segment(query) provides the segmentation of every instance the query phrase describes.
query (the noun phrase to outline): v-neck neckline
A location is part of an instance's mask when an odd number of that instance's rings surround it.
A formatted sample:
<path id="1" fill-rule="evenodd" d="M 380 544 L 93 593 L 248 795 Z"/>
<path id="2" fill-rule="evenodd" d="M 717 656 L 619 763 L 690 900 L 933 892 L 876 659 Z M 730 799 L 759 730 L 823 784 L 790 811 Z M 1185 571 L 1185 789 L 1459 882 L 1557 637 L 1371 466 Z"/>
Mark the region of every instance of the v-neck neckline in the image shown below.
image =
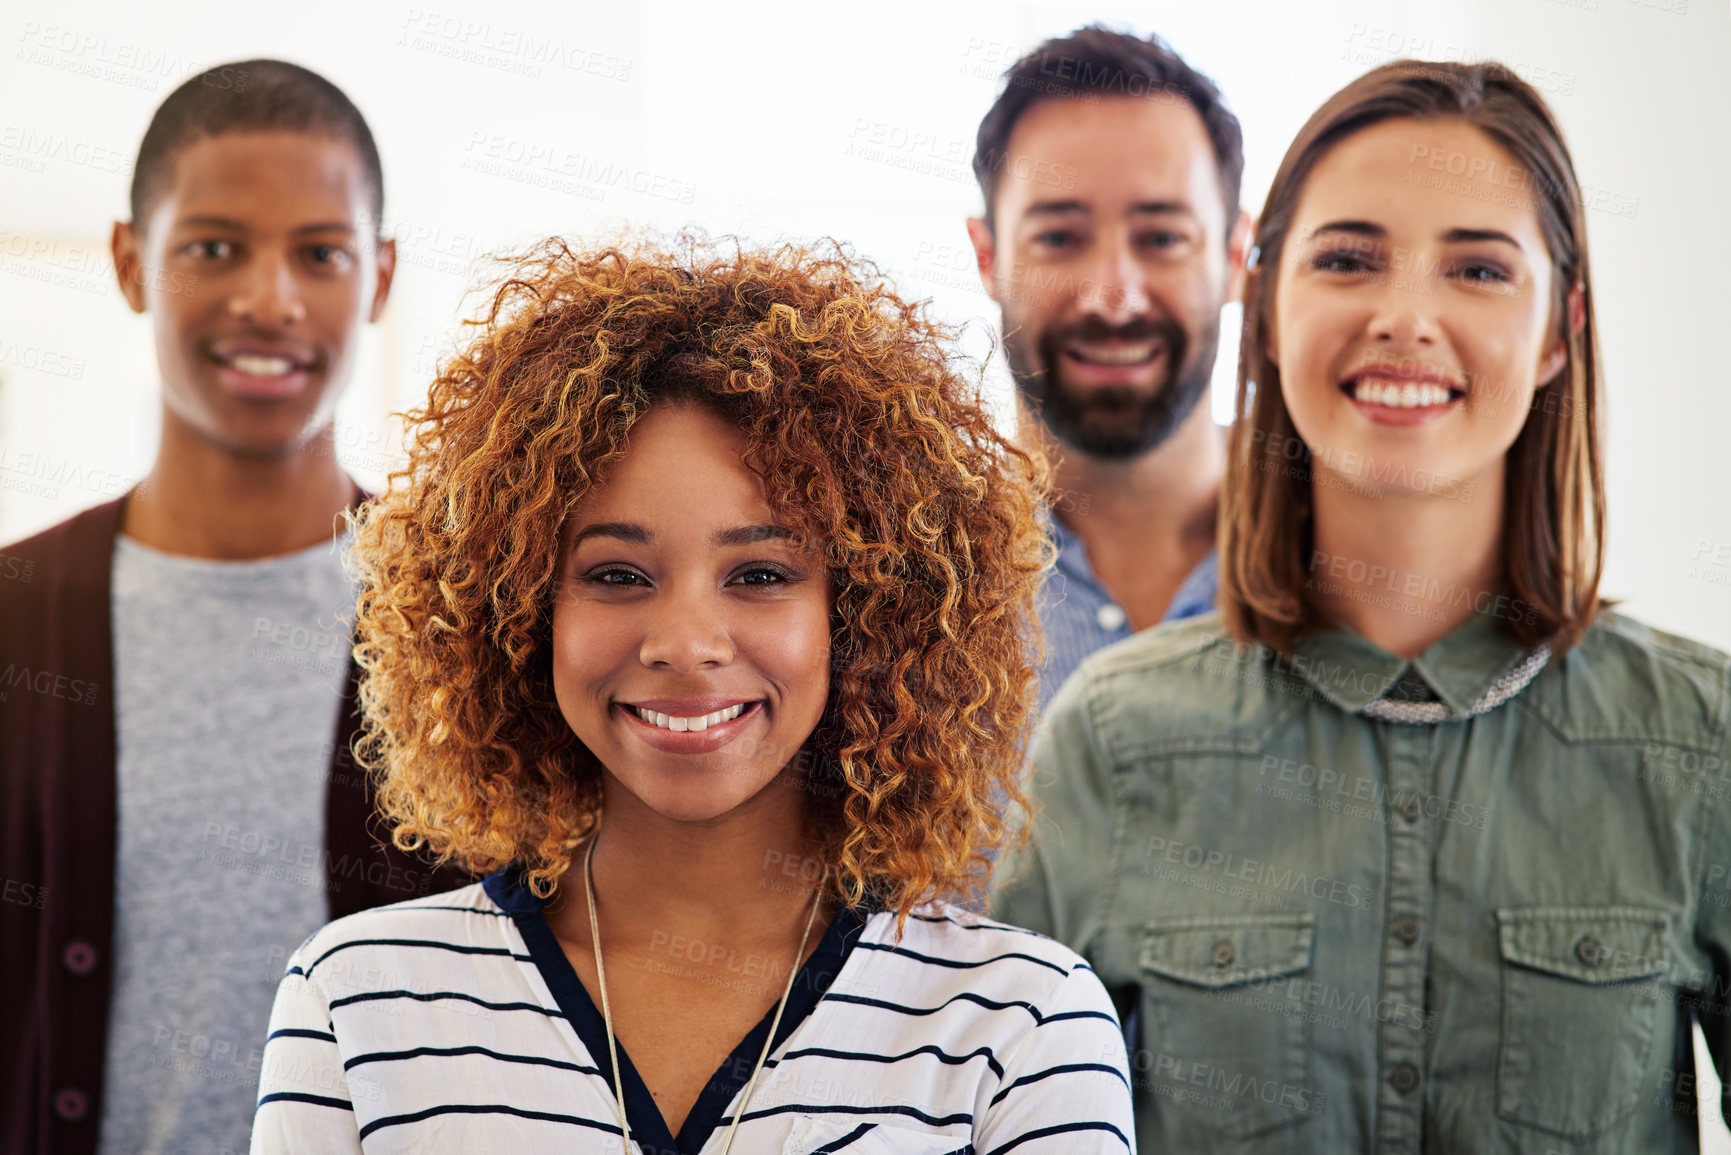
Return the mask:
<path id="1" fill-rule="evenodd" d="M 725 1112 L 754 1070 L 775 1012 L 773 1005 L 726 1057 L 704 1085 L 675 1138 L 623 1044 L 615 1040 L 631 1138 L 646 1155 L 698 1155 L 715 1130 L 732 1122 Z M 535 964 L 560 1009 L 588 1051 L 613 1097 L 605 1020 L 544 917 L 543 902 L 527 887 L 520 868 L 513 863 L 485 879 L 484 890 L 514 921 Z M 871 912 L 847 907 L 839 908 L 816 948 L 795 977 L 771 1051 L 772 1055 L 813 1012 L 850 956 Z M 776 1064 L 772 1056 L 765 1064 L 765 1072 Z"/>

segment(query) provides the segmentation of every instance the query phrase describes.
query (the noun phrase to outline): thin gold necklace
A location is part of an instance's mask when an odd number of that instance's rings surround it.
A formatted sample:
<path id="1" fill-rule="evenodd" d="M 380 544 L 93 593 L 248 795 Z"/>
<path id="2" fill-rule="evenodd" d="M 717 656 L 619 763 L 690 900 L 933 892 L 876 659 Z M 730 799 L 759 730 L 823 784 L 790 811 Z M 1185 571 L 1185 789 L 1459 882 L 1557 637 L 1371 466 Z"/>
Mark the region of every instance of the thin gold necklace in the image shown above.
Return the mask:
<path id="1" fill-rule="evenodd" d="M 629 1155 L 631 1143 L 616 1044 L 606 986 L 592 878 L 592 860 L 596 840 L 591 838 L 585 857 L 584 875 L 592 942 L 612 1073 L 616 1104 L 625 1152 Z M 816 917 L 828 871 L 827 867 L 814 893 L 812 908 L 789 972 L 788 980 L 778 1004 L 761 1052 L 742 1095 L 728 1130 L 720 1155 L 728 1155 L 737 1129 L 775 1038 Z"/>

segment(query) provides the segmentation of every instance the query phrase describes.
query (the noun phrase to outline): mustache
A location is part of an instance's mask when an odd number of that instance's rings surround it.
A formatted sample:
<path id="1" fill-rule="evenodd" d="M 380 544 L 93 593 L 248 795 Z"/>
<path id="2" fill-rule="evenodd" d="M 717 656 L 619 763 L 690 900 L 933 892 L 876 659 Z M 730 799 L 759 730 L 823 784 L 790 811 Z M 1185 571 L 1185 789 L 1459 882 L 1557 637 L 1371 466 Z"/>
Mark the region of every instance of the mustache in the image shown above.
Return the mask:
<path id="1" fill-rule="evenodd" d="M 1175 348 L 1183 344 L 1185 337 L 1183 329 L 1171 320 L 1159 317 L 1139 317 L 1120 325 L 1113 325 L 1098 317 L 1091 316 L 1072 323 L 1048 329 L 1042 342 L 1051 348 L 1069 342 L 1142 341 L 1158 339 Z"/>

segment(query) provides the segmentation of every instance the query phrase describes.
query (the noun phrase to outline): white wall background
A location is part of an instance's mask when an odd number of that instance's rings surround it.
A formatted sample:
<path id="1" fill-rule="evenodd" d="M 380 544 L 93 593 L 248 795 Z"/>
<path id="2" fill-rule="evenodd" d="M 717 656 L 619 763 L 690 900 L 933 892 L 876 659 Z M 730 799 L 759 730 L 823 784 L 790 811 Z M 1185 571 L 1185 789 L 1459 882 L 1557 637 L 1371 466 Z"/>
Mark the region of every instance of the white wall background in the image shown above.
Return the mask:
<path id="1" fill-rule="evenodd" d="M 0 541 L 14 539 L 122 491 L 149 467 L 157 430 L 156 377 L 147 324 L 123 307 L 105 255 L 109 223 L 124 212 L 131 159 L 156 103 L 202 66 L 264 54 L 320 70 L 350 93 L 371 121 L 385 161 L 388 221 L 403 254 L 395 294 L 340 412 L 344 461 L 376 486 L 395 458 L 388 414 L 419 399 L 484 254 L 556 232 L 580 236 L 624 222 L 741 233 L 756 240 L 832 235 L 849 241 L 966 331 L 973 352 L 988 351 L 995 314 L 977 286 L 962 220 L 979 206 L 968 164 L 974 131 L 1008 63 L 1038 40 L 1094 19 L 1163 35 L 1220 84 L 1246 126 L 1246 205 L 1255 210 L 1289 137 L 1321 99 L 1366 68 L 1399 55 L 1508 61 L 1547 95 L 1565 128 L 1593 208 L 1589 224 L 1609 392 L 1609 594 L 1652 623 L 1731 648 L 1731 384 L 1719 349 L 1731 310 L 1731 244 L 1724 224 L 1731 178 L 1731 19 L 1726 0 L 1150 0 L 1055 4 L 906 2 L 836 5 L 663 0 L 632 4 L 420 0 L 416 5 L 305 0 L 266 8 L 176 0 L 7 1 L 0 13 Z"/>
<path id="2" fill-rule="evenodd" d="M 1093 19 L 1163 34 L 1221 84 L 1247 128 L 1246 204 L 1255 209 L 1289 136 L 1324 96 L 1367 67 L 1398 55 L 1502 59 L 1515 65 L 1553 101 L 1596 209 L 1589 216 L 1609 392 L 1610 556 L 1606 590 L 1653 623 L 1731 648 L 1731 461 L 1720 444 L 1731 428 L 1731 389 L 1715 339 L 1731 309 L 1730 241 L 1721 225 L 1731 181 L 1731 0 L 1315 0 L 1030 4 L 901 2 L 849 5 L 699 2 L 358 4 L 319 0 L 263 10 L 197 2 L 7 1 L 0 26 L 0 540 L 11 540 L 120 490 L 147 469 L 155 445 L 156 383 L 147 327 L 121 304 L 105 256 L 108 224 L 124 210 L 129 164 L 155 103 L 199 66 L 275 54 L 314 67 L 348 90 L 371 120 L 385 160 L 388 222 L 404 255 L 395 295 L 340 413 L 345 460 L 363 480 L 377 485 L 395 456 L 385 416 L 421 395 L 435 355 L 453 341 L 462 294 L 488 252 L 555 232 L 582 235 L 629 221 L 742 233 L 757 240 L 830 234 L 851 242 L 967 331 L 969 349 L 989 350 L 994 310 L 978 288 L 961 219 L 979 207 L 968 164 L 974 130 L 1005 65 L 1038 40 Z"/>

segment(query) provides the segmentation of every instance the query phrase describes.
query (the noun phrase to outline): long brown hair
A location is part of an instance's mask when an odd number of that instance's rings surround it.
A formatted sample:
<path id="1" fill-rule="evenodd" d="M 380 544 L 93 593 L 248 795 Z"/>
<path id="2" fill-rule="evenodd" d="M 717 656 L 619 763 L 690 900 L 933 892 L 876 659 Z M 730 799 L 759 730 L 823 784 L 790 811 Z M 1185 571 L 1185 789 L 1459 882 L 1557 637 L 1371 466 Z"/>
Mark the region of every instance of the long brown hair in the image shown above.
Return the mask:
<path id="1" fill-rule="evenodd" d="M 1506 456 L 1504 511 L 1507 592 L 1532 610 L 1500 619 L 1502 628 L 1526 647 L 1548 642 L 1559 654 L 1577 641 L 1597 613 L 1604 538 L 1603 466 L 1598 427 L 1601 388 L 1583 206 L 1574 168 L 1556 122 L 1539 94 L 1504 65 L 1400 61 L 1384 65 L 1355 80 L 1326 101 L 1298 133 L 1274 177 L 1256 232 L 1256 264 L 1247 281 L 1234 422 L 1221 509 L 1219 601 L 1227 628 L 1240 641 L 1256 640 L 1290 655 L 1298 637 L 1328 623 L 1308 594 L 1306 563 L 1313 542 L 1311 460 L 1286 407 L 1278 368 L 1268 356 L 1277 270 L 1304 184 L 1322 156 L 1343 139 L 1383 121 L 1457 119 L 1478 128 L 1510 153 L 1521 167 L 1554 268 L 1553 323 L 1565 337 L 1567 360 L 1556 376 L 1538 386 L 1528 418 Z M 1568 297 L 1576 285 L 1582 290 L 1581 325 L 1572 324 Z"/>

